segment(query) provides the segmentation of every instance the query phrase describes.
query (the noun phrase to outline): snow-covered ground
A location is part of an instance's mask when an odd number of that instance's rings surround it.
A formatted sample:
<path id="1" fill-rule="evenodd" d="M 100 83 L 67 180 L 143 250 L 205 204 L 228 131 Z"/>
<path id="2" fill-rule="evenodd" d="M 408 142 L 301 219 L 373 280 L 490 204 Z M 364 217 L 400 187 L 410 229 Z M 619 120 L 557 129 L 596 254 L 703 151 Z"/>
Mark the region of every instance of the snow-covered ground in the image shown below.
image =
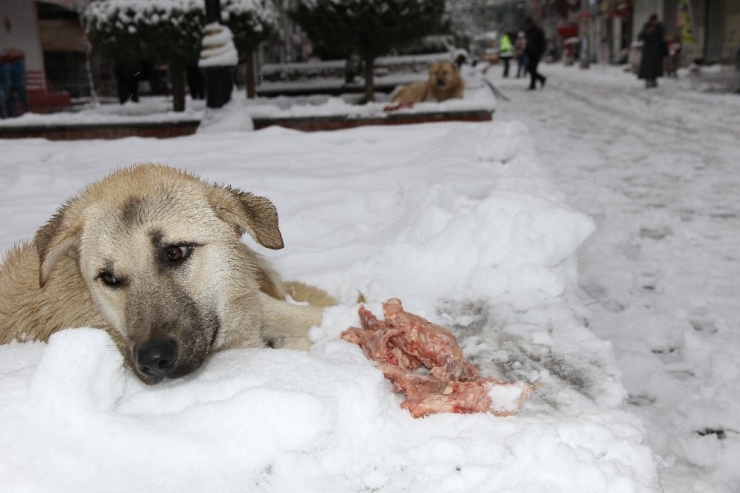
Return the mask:
<path id="1" fill-rule="evenodd" d="M 186 112 L 173 112 L 171 98 L 162 96 L 142 98 L 142 103 L 128 102 L 124 105 L 114 104 L 100 104 L 88 103 L 73 111 L 48 114 L 27 113 L 19 117 L 2 119 L 0 123 L 0 129 L 5 127 L 44 126 L 58 125 L 105 124 L 114 123 L 118 124 L 152 122 L 176 122 L 186 120 L 198 120 L 202 118 L 205 106 L 205 101 L 187 99 Z"/>
<path id="2" fill-rule="evenodd" d="M 216 354 L 197 375 L 147 388 L 121 366 L 121 358 L 105 334 L 92 330 L 63 331 L 46 344 L 20 343 L 0 347 L 0 490 L 19 491 L 416 491 L 495 492 L 660 491 L 714 491 L 739 490 L 740 435 L 738 287 L 739 185 L 740 100 L 737 96 L 700 94 L 670 80 L 651 93 L 618 68 L 579 69 L 544 65 L 547 89 L 528 93 L 525 80 L 500 79 L 500 67 L 492 67 L 487 77 L 512 100 L 498 103 L 494 122 L 432 124 L 308 134 L 274 128 L 256 132 L 227 132 L 229 117 L 217 132 L 169 140 L 130 138 L 117 141 L 51 142 L 39 140 L 1 141 L 0 249 L 31 236 L 57 206 L 87 182 L 133 162 L 154 161 L 173 165 L 271 198 L 279 209 L 286 250 L 266 253 L 285 276 L 319 285 L 338 297 L 341 304 L 326 310 L 323 324 L 311 332 L 315 345 L 308 354 L 282 350 L 242 350 Z M 397 406 L 400 399 L 358 348 L 337 339 L 342 329 L 357 323 L 356 291 L 363 291 L 373 312 L 389 297 L 401 297 L 406 308 L 455 330 L 469 356 L 485 374 L 533 382 L 535 391 L 519 416 L 437 415 L 416 421 Z"/>
<path id="3" fill-rule="evenodd" d="M 208 127 L 219 124 L 207 130 L 220 132 L 222 127 L 228 129 L 252 130 L 253 126 L 249 121 L 253 118 L 282 118 L 316 116 L 345 116 L 349 118 L 384 118 L 390 114 L 386 109 L 391 98 L 389 94 L 377 93 L 375 103 L 357 104 L 363 95 L 328 96 L 321 94 L 297 97 L 286 97 L 282 96 L 252 99 L 246 99 L 241 91 L 235 90 L 226 110 L 213 112 L 205 109 L 205 101 L 186 98 L 186 110 L 182 112 L 173 112 L 171 98 L 162 96 L 142 98 L 140 103 L 127 102 L 123 105 L 88 103 L 72 111 L 49 114 L 26 113 L 20 117 L 0 119 L 0 128 L 34 126 L 124 124 L 189 121 L 205 119 Z M 467 89 L 462 99 L 447 100 L 441 103 L 420 103 L 410 108 L 401 108 L 394 111 L 401 113 L 495 111 L 497 101 L 483 81 L 478 70 L 467 70 Z M 426 74 L 410 73 L 391 77 L 392 83 L 399 85 L 426 79 Z M 300 83 L 308 90 L 314 89 L 315 80 Z"/>
<path id="4" fill-rule="evenodd" d="M 645 422 L 651 447 L 666 460 L 661 481 L 666 492 L 740 492 L 740 257 L 740 94 L 706 94 L 689 88 L 711 88 L 682 72 L 679 80 L 660 79 L 660 88 L 648 91 L 634 76 L 614 67 L 593 66 L 589 70 L 544 65 L 540 71 L 549 77 L 544 91 L 525 91 L 527 82 L 515 79 L 503 80 L 495 67 L 488 72 L 491 79 L 512 101 L 498 104 L 497 122 L 524 122 L 531 131 L 537 154 L 552 173 L 573 207 L 595 218 L 597 231 L 579 252 L 579 283 L 592 302 L 584 299 L 590 312 L 590 327 L 600 338 L 612 341 L 624 384 L 630 395 L 628 408 Z"/>

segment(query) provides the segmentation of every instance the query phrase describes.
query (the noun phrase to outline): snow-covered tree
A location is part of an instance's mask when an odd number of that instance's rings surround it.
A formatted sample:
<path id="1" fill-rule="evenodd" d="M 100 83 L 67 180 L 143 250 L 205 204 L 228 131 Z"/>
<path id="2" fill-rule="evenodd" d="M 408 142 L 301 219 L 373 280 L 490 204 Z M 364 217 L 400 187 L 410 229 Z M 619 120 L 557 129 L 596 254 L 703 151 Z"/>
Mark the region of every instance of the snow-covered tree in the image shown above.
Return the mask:
<path id="1" fill-rule="evenodd" d="M 89 4 L 84 13 L 88 34 L 104 53 L 119 62 L 131 63 L 146 60 L 165 60 L 169 62 L 172 79 L 174 111 L 183 111 L 185 98 L 184 66 L 197 62 L 201 48 L 202 29 L 205 21 L 204 0 L 95 0 Z M 252 52 L 260 42 L 267 38 L 275 23 L 275 13 L 271 0 L 222 0 L 222 20 L 234 34 L 234 42 L 242 57 Z"/>
<path id="2" fill-rule="evenodd" d="M 221 0 L 223 22 L 231 29 L 234 36 L 233 40 L 240 55 L 246 62 L 247 96 L 251 98 L 255 96 L 255 81 L 253 53 L 261 42 L 265 41 L 277 27 L 277 16 L 272 0 Z"/>
<path id="3" fill-rule="evenodd" d="M 445 0 L 298 0 L 289 12 L 292 18 L 297 22 L 320 51 L 333 54 L 338 57 L 347 57 L 354 53 L 359 55 L 364 64 L 365 94 L 367 100 L 374 100 L 374 86 L 373 75 L 375 58 L 390 53 L 393 49 L 411 41 L 436 32 L 440 29 L 445 9 Z"/>
<path id="4" fill-rule="evenodd" d="M 260 43 L 266 40 L 277 25 L 276 14 L 272 0 L 221 0 L 222 22 L 229 27 L 234 36 L 234 42 L 239 53 L 243 55 L 254 51 Z"/>

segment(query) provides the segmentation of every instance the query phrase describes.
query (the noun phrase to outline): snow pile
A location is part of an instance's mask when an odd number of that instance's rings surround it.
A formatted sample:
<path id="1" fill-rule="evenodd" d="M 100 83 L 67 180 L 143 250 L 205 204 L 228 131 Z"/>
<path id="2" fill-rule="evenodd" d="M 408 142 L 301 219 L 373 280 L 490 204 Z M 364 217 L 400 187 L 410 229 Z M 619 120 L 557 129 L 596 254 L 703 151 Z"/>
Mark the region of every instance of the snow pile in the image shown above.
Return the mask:
<path id="1" fill-rule="evenodd" d="M 272 118 L 342 116 L 346 115 L 349 118 L 386 117 L 390 114 L 383 109 L 388 105 L 387 100 L 359 105 L 340 97 L 326 97 L 325 102 L 319 105 L 308 104 L 302 103 L 308 99 L 298 98 L 297 103 L 293 97 L 289 107 L 281 108 L 280 101 L 274 101 L 268 98 L 252 100 L 242 100 L 243 110 L 254 118 Z M 494 111 L 496 104 L 492 95 L 483 91 L 477 91 L 462 99 L 449 100 L 438 103 L 418 103 L 410 108 L 402 108 L 394 111 L 394 113 L 439 113 L 473 111 Z"/>
<path id="2" fill-rule="evenodd" d="M 204 35 L 202 41 L 202 49 L 198 63 L 198 67 L 234 66 L 238 64 L 239 56 L 233 41 L 233 35 L 228 27 L 217 23 L 211 23 L 204 27 Z"/>
<path id="3" fill-rule="evenodd" d="M 247 113 L 253 118 L 274 119 L 298 117 L 345 116 L 349 118 L 386 118 L 390 113 L 384 110 L 388 105 L 388 97 L 376 93 L 377 102 L 356 105 L 352 96 L 337 97 L 323 96 L 314 96 L 294 98 L 281 97 L 271 98 L 260 98 L 249 100 L 241 98 L 242 111 Z M 413 107 L 396 110 L 392 113 L 438 113 L 476 111 L 494 111 L 497 103 L 492 91 L 483 83 L 480 71 L 474 68 L 464 68 L 462 74 L 466 84 L 466 90 L 462 99 L 452 99 L 437 103 L 424 102 L 415 104 Z M 398 83 L 404 83 L 427 78 L 427 74 L 411 74 Z M 305 87 L 310 87 L 311 82 L 307 82 Z"/>
<path id="4" fill-rule="evenodd" d="M 204 116 L 205 100 L 193 100 L 187 95 L 186 109 L 182 112 L 173 112 L 171 97 L 159 96 L 142 98 L 138 104 L 128 100 L 125 104 L 89 104 L 72 112 L 61 112 L 49 114 L 26 113 L 19 117 L 0 120 L 0 130 L 4 127 L 24 127 L 69 125 L 155 123 L 177 122 L 199 120 Z"/>
<path id="5" fill-rule="evenodd" d="M 140 103 L 127 102 L 126 104 L 90 105 L 72 113 L 37 114 L 27 113 L 20 117 L 0 120 L 0 127 L 12 127 L 125 123 L 170 122 L 203 120 L 198 132 L 211 132 L 216 130 L 208 128 L 218 120 L 218 131 L 244 131 L 253 129 L 251 122 L 253 118 L 272 118 L 346 116 L 350 118 L 363 118 L 367 117 L 386 118 L 389 113 L 383 110 L 387 106 L 389 97 L 377 93 L 375 103 L 357 104 L 359 98 L 356 94 L 337 97 L 322 95 L 299 97 L 280 97 L 248 99 L 244 97 L 243 90 L 235 89 L 231 98 L 229 111 L 213 114 L 204 111 L 205 101 L 187 99 L 185 112 L 174 112 L 169 97 L 143 97 Z M 466 82 L 466 91 L 463 99 L 448 100 L 441 103 L 420 103 L 411 108 L 403 108 L 395 111 L 399 113 L 429 113 L 475 111 L 494 111 L 497 103 L 493 93 L 483 84 L 480 72 L 472 68 L 464 68 L 462 74 Z M 400 82 L 410 82 L 426 76 L 418 74 L 410 74 Z"/>
<path id="6" fill-rule="evenodd" d="M 200 123 L 196 131 L 199 134 L 217 134 L 227 132 L 245 132 L 254 130 L 254 122 L 247 112 L 238 110 L 240 105 L 238 100 L 232 99 L 221 109 L 216 109 L 206 108 Z"/>
<path id="7" fill-rule="evenodd" d="M 47 343 L 16 343 L 0 347 L 0 489 L 7 491 L 277 491 L 281 492 L 414 491 L 465 492 L 524 491 L 659 491 L 656 459 L 644 443 L 641 423 L 622 409 L 625 396 L 609 344 L 599 340 L 585 327 L 586 311 L 573 291 L 576 281 L 575 251 L 593 231 L 593 220 L 569 207 L 532 150 L 532 140 L 523 124 L 489 123 L 432 124 L 305 134 L 278 128 L 246 133 L 232 132 L 166 140 L 140 139 L 76 142 L 15 141 L 4 157 L 0 190 L 0 247 L 9 247 L 21 236 L 30 237 L 63 200 L 93 179 L 135 162 L 158 161 L 271 198 L 278 208 L 286 249 L 265 254 L 286 277 L 320 285 L 340 300 L 340 304 L 326 309 L 323 324 L 310 332 L 314 345 L 309 353 L 280 350 L 234 350 L 216 354 L 195 375 L 147 388 L 121 365 L 121 356 L 106 334 L 89 328 L 59 332 Z M 516 417 L 444 414 L 416 420 L 398 406 L 402 399 L 358 347 L 339 339 L 341 331 L 358 323 L 357 291 L 364 293 L 369 310 L 381 314 L 381 301 L 398 296 L 406 309 L 453 330 L 467 355 L 486 376 L 532 383 L 536 390 Z"/>

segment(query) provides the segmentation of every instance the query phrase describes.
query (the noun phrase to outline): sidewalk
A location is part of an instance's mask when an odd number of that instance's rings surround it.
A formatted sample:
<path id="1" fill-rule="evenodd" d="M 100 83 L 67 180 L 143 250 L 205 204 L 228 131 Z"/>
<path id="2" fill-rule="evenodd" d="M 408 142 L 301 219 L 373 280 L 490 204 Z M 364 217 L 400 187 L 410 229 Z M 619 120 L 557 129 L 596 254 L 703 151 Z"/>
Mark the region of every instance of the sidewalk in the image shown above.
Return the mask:
<path id="1" fill-rule="evenodd" d="M 715 65 L 708 67 L 694 67 L 680 70 L 679 74 L 683 79 L 687 80 L 690 88 L 696 90 L 704 92 L 715 92 L 740 93 L 740 69 L 734 66 L 728 66 Z"/>
<path id="2" fill-rule="evenodd" d="M 594 218 L 598 229 L 579 254 L 579 285 L 591 299 L 589 325 L 596 334 L 613 344 L 624 384 L 630 396 L 628 409 L 643 419 L 651 446 L 667 461 L 661 474 L 664 491 L 674 493 L 705 491 L 729 493 L 740 491 L 740 412 L 740 358 L 737 354 L 740 343 L 740 259 L 736 253 L 740 238 L 740 179 L 740 95 L 729 93 L 709 93 L 692 89 L 685 78 L 659 80 L 660 87 L 649 90 L 632 74 L 623 72 L 620 67 L 593 65 L 589 70 L 545 64 L 540 71 L 549 78 L 545 90 L 526 92 L 527 80 L 502 80 L 499 73 L 488 71 L 512 102 L 498 104 L 497 121 L 526 123 L 536 143 L 535 149 L 568 196 L 570 205 Z"/>

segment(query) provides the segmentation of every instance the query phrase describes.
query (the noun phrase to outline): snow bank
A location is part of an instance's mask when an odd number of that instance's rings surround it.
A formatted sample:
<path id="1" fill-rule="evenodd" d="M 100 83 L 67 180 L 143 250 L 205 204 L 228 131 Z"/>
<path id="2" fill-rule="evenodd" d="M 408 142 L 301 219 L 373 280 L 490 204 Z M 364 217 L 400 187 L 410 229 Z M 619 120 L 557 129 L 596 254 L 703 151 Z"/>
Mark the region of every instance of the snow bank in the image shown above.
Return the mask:
<path id="1" fill-rule="evenodd" d="M 233 41 L 233 35 L 230 29 L 226 26 L 216 23 L 212 23 L 204 26 L 204 35 L 202 41 L 202 49 L 198 65 L 201 68 L 223 66 L 236 66 L 239 60 L 238 53 Z"/>
<path id="2" fill-rule="evenodd" d="M 116 124 L 150 123 L 155 122 L 175 122 L 199 120 L 204 116 L 205 100 L 193 100 L 188 96 L 186 100 L 186 109 L 182 112 L 173 112 L 171 98 L 163 96 L 141 98 L 140 104 L 129 101 L 122 105 L 118 104 L 97 104 L 91 103 L 72 111 L 48 114 L 26 113 L 19 117 L 0 120 L 0 129 L 4 127 L 51 126 L 59 125 Z"/>
<path id="3" fill-rule="evenodd" d="M 301 97 L 283 97 L 246 99 L 240 94 L 235 97 L 231 112 L 244 112 L 252 118 L 273 118 L 339 116 L 344 116 L 349 119 L 370 117 L 385 118 L 390 114 L 384 110 L 388 105 L 389 97 L 381 94 L 376 95 L 377 101 L 364 104 L 357 104 L 358 96 L 352 95 L 341 97 L 333 97 L 321 95 Z M 463 99 L 453 99 L 437 103 L 417 103 L 412 107 L 397 110 L 393 113 L 442 113 L 472 111 L 494 111 L 496 107 L 496 100 L 490 89 L 482 81 L 481 74 L 477 69 L 465 67 L 462 74 L 467 84 Z M 403 78 L 396 77 L 398 85 L 427 78 L 427 74 L 411 74 Z M 308 81 L 305 87 L 309 87 L 313 84 L 321 84 L 321 81 Z"/>
<path id="4" fill-rule="evenodd" d="M 289 118 L 305 118 L 338 117 L 349 120 L 366 118 L 371 119 L 382 119 L 398 113 L 411 114 L 444 114 L 474 112 L 493 112 L 495 108 L 495 100 L 488 98 L 456 100 L 450 100 L 439 103 L 419 103 L 409 108 L 405 107 L 391 112 L 384 110 L 388 105 L 387 97 L 378 97 L 378 102 L 363 104 L 356 104 L 355 98 L 351 96 L 339 97 L 320 96 L 298 97 L 280 97 L 251 100 L 238 96 L 234 100 L 235 110 L 253 119 L 259 119 L 267 121 Z M 209 122 L 204 120 L 203 127 L 209 126 Z"/>
<path id="5" fill-rule="evenodd" d="M 114 104 L 90 104 L 75 111 L 50 114 L 26 113 L 20 117 L 0 120 L 0 127 L 51 126 L 58 125 L 113 124 L 202 120 L 202 126 L 198 132 L 233 131 L 251 130 L 254 126 L 246 122 L 256 118 L 343 116 L 348 118 L 385 117 L 389 114 L 383 110 L 387 106 L 389 97 L 377 94 L 377 103 L 357 104 L 359 96 L 353 95 L 334 97 L 323 95 L 300 97 L 265 97 L 247 100 L 243 90 L 234 89 L 230 103 L 230 109 L 222 115 L 215 115 L 205 110 L 205 101 L 187 99 L 185 112 L 173 112 L 170 97 L 143 97 L 140 103 L 128 102 L 124 105 Z M 466 91 L 463 99 L 450 100 L 440 103 L 420 103 L 411 108 L 404 108 L 396 111 L 403 113 L 428 113 L 474 111 L 495 111 L 496 100 L 491 91 L 483 84 L 480 72 L 467 66 L 462 70 L 466 83 Z M 399 85 L 426 78 L 426 74 L 403 74 L 385 79 Z M 227 64 L 224 57 L 214 56 L 215 62 L 209 65 Z M 228 56 L 235 56 L 226 45 L 224 53 L 229 52 Z M 218 124 L 214 129 L 207 128 L 214 123 Z M 306 82 L 308 87 L 319 82 Z"/>
<path id="6" fill-rule="evenodd" d="M 254 132 L 233 131 L 166 140 L 132 139 L 78 142 L 17 141 L 6 155 L 0 187 L 0 246 L 8 247 L 21 235 L 30 237 L 64 199 L 93 178 L 134 162 L 159 161 L 271 198 L 278 208 L 286 249 L 265 254 L 286 277 L 320 285 L 341 300 L 309 334 L 315 345 L 308 354 L 285 350 L 234 350 L 214 355 L 196 374 L 152 387 L 143 386 L 123 364 L 107 334 L 89 328 L 59 332 L 47 344 L 17 343 L 0 348 L 0 489 L 12 491 L 292 491 L 313 492 L 382 491 L 488 492 L 503 491 L 658 491 L 657 466 L 638 419 L 622 410 L 625 395 L 609 344 L 600 341 L 584 326 L 585 310 L 573 291 L 577 273 L 574 253 L 593 230 L 593 220 L 569 208 L 532 151 L 532 140 L 524 125 L 492 123 L 430 124 L 391 128 L 373 127 L 308 134 L 277 128 Z M 381 313 L 380 302 L 390 297 L 401 297 L 405 308 L 455 331 L 467 355 L 486 376 L 531 382 L 536 389 L 519 415 L 502 419 L 489 414 L 436 415 L 416 420 L 398 406 L 402 399 L 358 347 L 338 339 L 339 332 L 358 323 L 356 295 L 362 291 L 372 311 Z"/>

